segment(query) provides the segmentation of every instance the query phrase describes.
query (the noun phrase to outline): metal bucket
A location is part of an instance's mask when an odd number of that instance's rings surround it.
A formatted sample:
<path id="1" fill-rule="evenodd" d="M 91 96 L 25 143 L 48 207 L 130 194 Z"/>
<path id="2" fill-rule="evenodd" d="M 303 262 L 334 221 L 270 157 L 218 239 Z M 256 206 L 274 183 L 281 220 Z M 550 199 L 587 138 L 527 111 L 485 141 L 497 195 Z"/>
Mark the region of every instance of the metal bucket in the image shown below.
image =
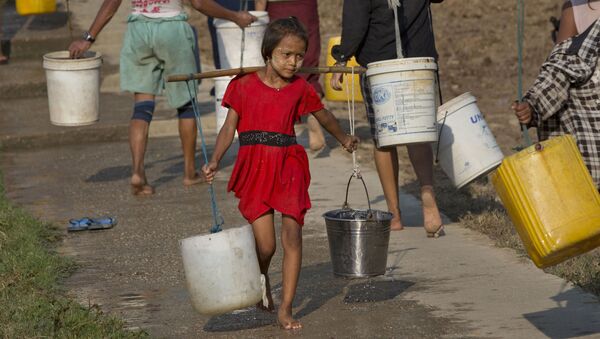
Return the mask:
<path id="1" fill-rule="evenodd" d="M 352 278 L 377 276 L 385 274 L 392 213 L 371 209 L 367 190 L 364 181 L 360 175 L 353 175 L 348 182 L 345 201 L 343 208 L 326 212 L 323 216 L 326 222 L 327 232 L 334 275 Z M 348 188 L 353 177 L 356 177 L 362 181 L 366 193 L 369 206 L 368 210 L 357 210 L 348 208 Z"/>

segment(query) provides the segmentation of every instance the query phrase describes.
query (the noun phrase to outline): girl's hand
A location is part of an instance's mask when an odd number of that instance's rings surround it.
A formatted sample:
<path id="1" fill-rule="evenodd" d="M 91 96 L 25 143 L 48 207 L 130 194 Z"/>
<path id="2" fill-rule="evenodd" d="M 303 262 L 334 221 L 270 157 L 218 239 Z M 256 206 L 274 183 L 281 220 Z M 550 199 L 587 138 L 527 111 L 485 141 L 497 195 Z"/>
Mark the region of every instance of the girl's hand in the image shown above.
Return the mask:
<path id="1" fill-rule="evenodd" d="M 514 102 L 511 107 L 515 112 L 515 114 L 520 123 L 524 124 L 528 124 L 532 119 L 532 113 L 531 106 L 526 102 L 521 102 L 523 103 Z"/>
<path id="2" fill-rule="evenodd" d="M 212 184 L 213 181 L 215 177 L 216 172 L 217 172 L 218 165 L 215 161 L 210 161 L 210 162 L 202 167 L 202 171 L 204 176 L 207 183 Z"/>
<path id="3" fill-rule="evenodd" d="M 357 148 L 359 141 L 360 141 L 356 136 L 352 135 L 346 135 L 346 139 L 342 142 L 342 146 L 346 151 L 350 153 L 354 152 Z"/>

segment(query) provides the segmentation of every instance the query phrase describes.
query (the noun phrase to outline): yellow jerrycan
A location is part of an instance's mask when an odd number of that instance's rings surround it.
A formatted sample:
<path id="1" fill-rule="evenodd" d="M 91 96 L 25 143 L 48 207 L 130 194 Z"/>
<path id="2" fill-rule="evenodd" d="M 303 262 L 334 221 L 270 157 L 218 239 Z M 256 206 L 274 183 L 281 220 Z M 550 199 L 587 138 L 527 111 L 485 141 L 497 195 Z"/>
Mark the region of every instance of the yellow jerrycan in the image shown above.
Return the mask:
<path id="1" fill-rule="evenodd" d="M 56 11 L 56 0 L 16 0 L 16 10 L 19 15 L 29 15 L 38 14 L 51 13 Z"/>
<path id="2" fill-rule="evenodd" d="M 340 91 L 335 90 L 331 87 L 330 82 L 332 75 L 331 73 L 326 73 L 324 81 L 325 89 L 325 98 L 329 101 L 341 101 L 345 102 L 349 99 L 351 99 L 350 91 L 352 91 L 352 74 L 345 74 L 343 77 L 343 89 Z M 334 45 L 338 45 L 342 41 L 340 36 L 329 38 L 327 53 L 327 58 L 326 62 L 327 66 L 333 66 L 336 61 L 331 54 L 331 50 Z M 363 102 L 363 98 L 361 92 L 359 75 L 354 75 L 354 94 L 355 102 Z M 359 65 L 353 57 L 347 62 L 347 67 L 358 67 Z M 346 89 L 346 84 L 348 84 L 348 93 Z"/>
<path id="3" fill-rule="evenodd" d="M 600 245 L 600 196 L 586 167 L 573 137 L 566 135 L 547 140 L 533 145 L 509 157 L 505 158 L 501 165 L 491 176 L 492 182 L 512 221 L 530 257 L 537 267 L 542 268 L 554 265 L 595 248 Z"/>

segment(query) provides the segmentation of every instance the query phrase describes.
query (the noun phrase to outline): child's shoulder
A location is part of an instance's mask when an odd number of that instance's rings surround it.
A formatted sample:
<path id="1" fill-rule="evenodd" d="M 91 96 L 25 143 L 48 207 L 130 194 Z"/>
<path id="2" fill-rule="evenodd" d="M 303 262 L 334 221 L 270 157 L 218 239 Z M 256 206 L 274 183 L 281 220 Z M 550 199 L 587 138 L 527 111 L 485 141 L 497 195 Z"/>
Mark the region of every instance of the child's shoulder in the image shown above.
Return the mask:
<path id="1" fill-rule="evenodd" d="M 248 73 L 240 74 L 237 75 L 230 81 L 233 82 L 241 84 L 247 84 L 247 83 L 255 81 L 256 77 L 256 73 L 254 72 L 250 73 Z"/>

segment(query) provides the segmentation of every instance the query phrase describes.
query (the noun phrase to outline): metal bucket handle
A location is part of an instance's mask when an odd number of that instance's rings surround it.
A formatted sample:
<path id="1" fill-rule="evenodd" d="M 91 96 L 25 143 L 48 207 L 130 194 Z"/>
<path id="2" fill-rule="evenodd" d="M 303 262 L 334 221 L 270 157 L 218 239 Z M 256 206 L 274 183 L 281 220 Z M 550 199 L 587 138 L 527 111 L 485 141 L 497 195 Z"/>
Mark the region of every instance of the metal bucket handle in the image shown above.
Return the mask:
<path id="1" fill-rule="evenodd" d="M 371 208 L 370 200 L 367 188 L 363 178 L 360 172 L 353 172 L 348 181 L 346 191 L 345 200 L 343 204 L 342 209 L 349 209 L 348 201 L 349 187 L 353 177 L 355 177 L 361 180 L 362 183 L 366 194 L 368 206 L 367 216 L 368 220 L 373 218 L 373 214 Z"/>

